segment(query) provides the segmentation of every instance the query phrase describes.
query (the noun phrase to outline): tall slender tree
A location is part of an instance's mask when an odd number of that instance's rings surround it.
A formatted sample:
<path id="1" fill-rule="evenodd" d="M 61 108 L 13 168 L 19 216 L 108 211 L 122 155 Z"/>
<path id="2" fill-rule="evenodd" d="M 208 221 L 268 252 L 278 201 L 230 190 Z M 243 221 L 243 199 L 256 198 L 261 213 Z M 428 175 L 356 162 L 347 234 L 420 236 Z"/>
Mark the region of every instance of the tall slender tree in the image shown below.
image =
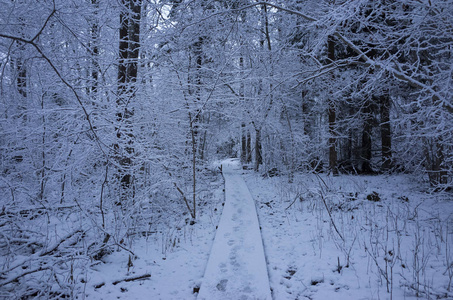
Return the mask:
<path id="1" fill-rule="evenodd" d="M 140 25 L 142 0 L 121 0 L 122 8 L 120 13 L 119 42 L 118 81 L 117 112 L 117 136 L 118 140 L 115 149 L 119 167 L 119 171 L 118 175 L 121 188 L 121 202 L 125 201 L 134 197 L 133 180 L 133 176 L 134 164 L 133 160 L 134 154 L 134 137 L 132 119 L 134 115 L 134 100 L 137 89 L 136 85 L 138 76 L 140 41 Z"/>

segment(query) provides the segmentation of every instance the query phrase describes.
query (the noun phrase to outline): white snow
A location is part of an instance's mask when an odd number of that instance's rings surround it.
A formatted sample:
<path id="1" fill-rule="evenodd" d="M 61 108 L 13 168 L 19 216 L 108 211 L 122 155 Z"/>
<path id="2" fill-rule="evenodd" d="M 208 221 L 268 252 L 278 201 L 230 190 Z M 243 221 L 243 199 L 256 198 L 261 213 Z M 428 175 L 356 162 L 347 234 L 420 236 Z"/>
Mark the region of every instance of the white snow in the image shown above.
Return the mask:
<path id="1" fill-rule="evenodd" d="M 74 256 L 74 267 L 73 294 L 75 299 L 176 299 L 269 299 L 280 300 L 311 299 L 315 300 L 332 299 L 453 299 L 453 200 L 451 192 L 429 193 L 429 184 L 411 175 L 387 175 L 369 176 L 296 174 L 293 183 L 288 183 L 288 178 L 284 176 L 265 178 L 258 173 L 248 170 L 241 170 L 237 161 L 224 162 L 225 193 L 222 179 L 218 174 L 210 185 L 211 192 L 199 200 L 197 220 L 193 226 L 187 220 L 188 214 L 178 215 L 164 226 L 153 219 L 148 237 L 137 236 L 131 245 L 127 245 L 137 256 L 128 268 L 129 253 L 120 248 L 100 261 L 81 261 Z M 14 292 L 9 285 L 0 288 L 0 298 L 14 299 Z M 321 198 L 324 198 L 343 240 L 338 236 Z M 39 282 L 40 273 L 32 273 L 25 278 L 29 282 Z M 374 193 L 379 196 L 379 201 L 370 201 L 366 198 Z M 147 274 L 151 276 L 139 280 L 121 281 Z M 20 262 L 11 262 L 11 267 Z"/>
<path id="2" fill-rule="evenodd" d="M 440 193 L 428 194 L 429 185 L 410 175 L 397 175 L 361 176 L 343 175 L 336 177 L 299 173 L 291 184 L 285 176 L 264 178 L 251 171 L 244 171 L 247 184 L 256 201 L 274 300 L 314 299 L 418 299 L 417 295 L 424 299 L 453 299 L 452 289 L 447 290 L 452 278 L 452 241 L 453 205 L 451 193 Z M 332 225 L 331 220 L 321 199 L 321 194 L 325 199 L 336 225 L 344 240 L 340 238 Z M 374 192 L 380 197 L 376 203 L 366 198 Z"/>
<path id="3" fill-rule="evenodd" d="M 198 299 L 272 299 L 271 295 L 265 258 L 259 225 L 254 202 L 250 193 L 241 175 L 240 166 L 237 160 L 224 161 L 222 166 L 225 183 L 225 204 L 200 290 Z"/>

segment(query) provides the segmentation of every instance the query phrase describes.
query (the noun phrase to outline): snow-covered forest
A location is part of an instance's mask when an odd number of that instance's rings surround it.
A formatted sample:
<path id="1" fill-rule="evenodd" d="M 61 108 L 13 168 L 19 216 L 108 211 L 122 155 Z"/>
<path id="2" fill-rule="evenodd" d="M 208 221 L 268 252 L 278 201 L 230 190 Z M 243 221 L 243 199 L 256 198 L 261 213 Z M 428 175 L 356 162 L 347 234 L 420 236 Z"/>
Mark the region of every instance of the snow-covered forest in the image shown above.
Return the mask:
<path id="1" fill-rule="evenodd" d="M 273 299 L 453 299 L 453 0 L 445 0 L 113 0 L 0 0 L 0 299 L 196 299 L 225 199 L 220 160 L 237 157 L 257 208 Z"/>

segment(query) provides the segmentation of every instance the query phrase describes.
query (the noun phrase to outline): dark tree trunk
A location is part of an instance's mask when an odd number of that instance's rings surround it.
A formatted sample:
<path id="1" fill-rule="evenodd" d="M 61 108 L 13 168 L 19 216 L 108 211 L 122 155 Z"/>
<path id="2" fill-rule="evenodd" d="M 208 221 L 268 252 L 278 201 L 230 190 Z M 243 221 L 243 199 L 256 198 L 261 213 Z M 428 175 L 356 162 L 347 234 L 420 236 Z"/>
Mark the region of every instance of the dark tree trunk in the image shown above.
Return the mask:
<path id="1" fill-rule="evenodd" d="M 120 40 L 119 45 L 119 51 L 118 74 L 118 87 L 120 95 L 124 93 L 126 88 L 127 78 L 127 61 L 129 42 L 129 38 L 128 34 L 129 28 L 129 18 L 126 12 L 120 12 L 120 23 L 119 36 Z M 120 101 L 123 99 L 119 100 Z"/>
<path id="2" fill-rule="evenodd" d="M 134 148 L 133 143 L 134 138 L 132 130 L 132 118 L 134 114 L 131 103 L 135 92 L 135 84 L 137 80 L 140 36 L 141 1 L 127 0 L 121 0 L 124 8 L 120 15 L 120 22 L 119 37 L 120 35 L 119 50 L 118 81 L 118 93 L 117 104 L 118 108 L 117 121 L 122 125 L 117 128 L 117 133 L 118 143 L 114 146 L 117 152 L 118 162 L 121 167 L 119 171 L 119 175 L 121 186 L 121 202 L 134 197 L 134 192 L 132 187 L 133 179 L 132 169 Z"/>
<path id="3" fill-rule="evenodd" d="M 252 159 L 252 152 L 251 139 L 251 135 L 249 130 L 247 130 L 247 143 L 246 159 L 246 163 L 251 163 Z"/>
<path id="4" fill-rule="evenodd" d="M 202 75 L 201 73 L 203 62 L 203 45 L 205 42 L 205 37 L 198 37 L 198 40 L 194 43 L 193 47 L 193 51 L 195 58 L 195 76 L 194 81 L 195 85 L 194 89 L 195 97 L 195 102 L 200 104 L 201 98 Z M 205 142 L 204 139 L 205 135 L 200 133 L 200 126 L 202 129 L 203 119 L 203 112 L 197 112 L 193 121 L 193 125 L 195 138 L 195 147 L 197 151 L 197 157 L 203 160 L 202 153 Z"/>
<path id="5" fill-rule="evenodd" d="M 249 135 L 249 131 L 247 130 L 246 129 L 246 124 L 243 122 L 241 125 L 241 162 L 244 164 L 249 162 L 248 160 L 248 156 L 252 154 L 248 152 L 250 144 L 249 143 L 248 139 Z M 245 102 L 245 88 L 244 81 L 245 80 L 240 80 L 239 97 L 241 102 Z M 244 60 L 243 56 L 240 56 L 239 61 L 240 73 L 241 79 L 244 77 Z"/>
<path id="6" fill-rule="evenodd" d="M 260 41 L 261 48 L 264 50 L 265 42 L 267 47 L 268 53 L 270 55 L 272 48 L 269 29 L 268 13 L 266 4 L 262 4 L 262 28 L 264 35 Z M 262 148 L 261 135 L 262 125 L 258 126 L 258 125 L 254 123 L 255 131 L 255 158 L 254 169 L 256 172 L 259 171 L 259 166 L 263 164 L 262 152 Z M 269 95 L 269 104 L 268 108 L 265 113 L 263 119 L 265 121 L 272 106 L 273 102 L 273 96 L 272 94 L 273 86 L 270 82 L 269 87 L 270 94 Z M 262 90 L 262 81 L 260 78 L 258 86 L 259 86 L 257 94 L 260 95 Z"/>
<path id="7" fill-rule="evenodd" d="M 141 1 L 137 0 L 130 0 L 130 4 L 132 13 L 129 31 L 128 63 L 127 74 L 130 82 L 136 83 L 138 74 L 138 64 L 140 44 L 140 30 L 141 8 Z"/>
<path id="8" fill-rule="evenodd" d="M 262 151 L 261 134 L 261 130 L 256 128 L 255 129 L 255 134 L 256 132 L 255 139 L 255 163 L 254 170 L 257 171 L 259 170 L 259 167 L 262 163 Z"/>
<path id="9" fill-rule="evenodd" d="M 330 101 L 329 102 L 328 117 L 329 123 L 329 168 L 333 175 L 338 175 L 337 162 L 336 139 L 336 113 L 334 105 L 332 100 Z"/>
<path id="10" fill-rule="evenodd" d="M 303 90 L 301 94 L 302 106 L 301 105 L 302 111 L 303 127 L 303 131 L 305 135 L 310 135 L 311 131 L 311 119 L 309 115 L 310 113 L 309 108 L 309 104 L 306 96 L 308 92 L 305 90 Z"/>
<path id="11" fill-rule="evenodd" d="M 95 18 L 91 21 L 90 30 L 90 35 L 89 48 L 91 52 L 90 54 L 92 58 L 90 77 L 89 93 L 95 98 L 98 91 L 99 67 L 98 57 L 99 55 L 99 27 L 97 18 L 99 6 L 99 0 L 90 0 L 94 10 L 94 14 Z"/>
<path id="12" fill-rule="evenodd" d="M 361 156 L 362 162 L 362 173 L 374 173 L 371 167 L 372 149 L 372 127 L 371 104 L 369 100 L 367 100 L 364 106 L 363 112 L 364 114 L 364 121 L 362 135 L 362 152 Z"/>
<path id="13" fill-rule="evenodd" d="M 17 77 L 17 83 L 16 81 L 18 91 L 23 97 L 27 97 L 27 72 L 26 67 L 20 58 L 16 62 L 16 67 L 18 72 Z"/>
<path id="14" fill-rule="evenodd" d="M 445 159 L 444 150 L 443 144 L 441 139 L 437 137 L 425 139 L 424 143 L 425 153 L 425 163 L 429 178 L 430 184 L 434 187 L 439 188 L 439 185 L 444 185 L 448 183 L 448 174 L 444 167 L 444 163 Z"/>
<path id="15" fill-rule="evenodd" d="M 17 71 L 16 86 L 18 91 L 23 97 L 27 97 L 27 70 L 24 59 L 23 55 L 25 50 L 25 46 L 23 42 L 16 41 L 17 49 L 20 57 L 12 61 L 15 63 L 15 67 Z M 25 20 L 23 17 L 19 17 L 19 23 L 20 23 L 19 27 L 20 35 L 25 39 L 24 30 L 25 24 Z M 0 65 L 1 68 L 1 62 Z"/>
<path id="16" fill-rule="evenodd" d="M 329 133 L 329 168 L 333 175 L 338 175 L 337 162 L 336 139 L 336 112 L 335 103 L 333 99 L 329 99 L 328 105 L 329 105 L 328 111 Z M 328 37 L 328 57 L 331 62 L 335 61 L 335 43 L 332 37 Z"/>
<path id="17" fill-rule="evenodd" d="M 388 93 L 386 93 L 380 97 L 380 106 L 381 122 L 380 126 L 381 130 L 382 158 L 382 170 L 389 170 L 392 166 L 392 152 L 391 148 L 392 145 L 390 121 L 390 97 Z"/>
<path id="18" fill-rule="evenodd" d="M 241 126 L 241 163 L 245 164 L 246 163 L 247 153 L 247 146 L 246 131 L 245 127 L 246 127 L 245 123 L 242 123 Z"/>

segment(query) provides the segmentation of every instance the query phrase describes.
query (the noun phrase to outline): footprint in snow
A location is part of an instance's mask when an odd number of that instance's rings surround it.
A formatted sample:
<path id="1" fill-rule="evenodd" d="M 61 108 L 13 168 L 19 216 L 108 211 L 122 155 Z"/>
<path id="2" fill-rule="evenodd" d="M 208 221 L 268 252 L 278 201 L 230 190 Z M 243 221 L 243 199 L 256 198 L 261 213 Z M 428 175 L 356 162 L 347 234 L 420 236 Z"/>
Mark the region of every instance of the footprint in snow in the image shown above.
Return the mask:
<path id="1" fill-rule="evenodd" d="M 227 279 L 223 279 L 216 285 L 218 286 L 216 286 L 219 291 L 224 291 L 226 290 L 226 286 L 228 282 L 228 280 Z"/>

